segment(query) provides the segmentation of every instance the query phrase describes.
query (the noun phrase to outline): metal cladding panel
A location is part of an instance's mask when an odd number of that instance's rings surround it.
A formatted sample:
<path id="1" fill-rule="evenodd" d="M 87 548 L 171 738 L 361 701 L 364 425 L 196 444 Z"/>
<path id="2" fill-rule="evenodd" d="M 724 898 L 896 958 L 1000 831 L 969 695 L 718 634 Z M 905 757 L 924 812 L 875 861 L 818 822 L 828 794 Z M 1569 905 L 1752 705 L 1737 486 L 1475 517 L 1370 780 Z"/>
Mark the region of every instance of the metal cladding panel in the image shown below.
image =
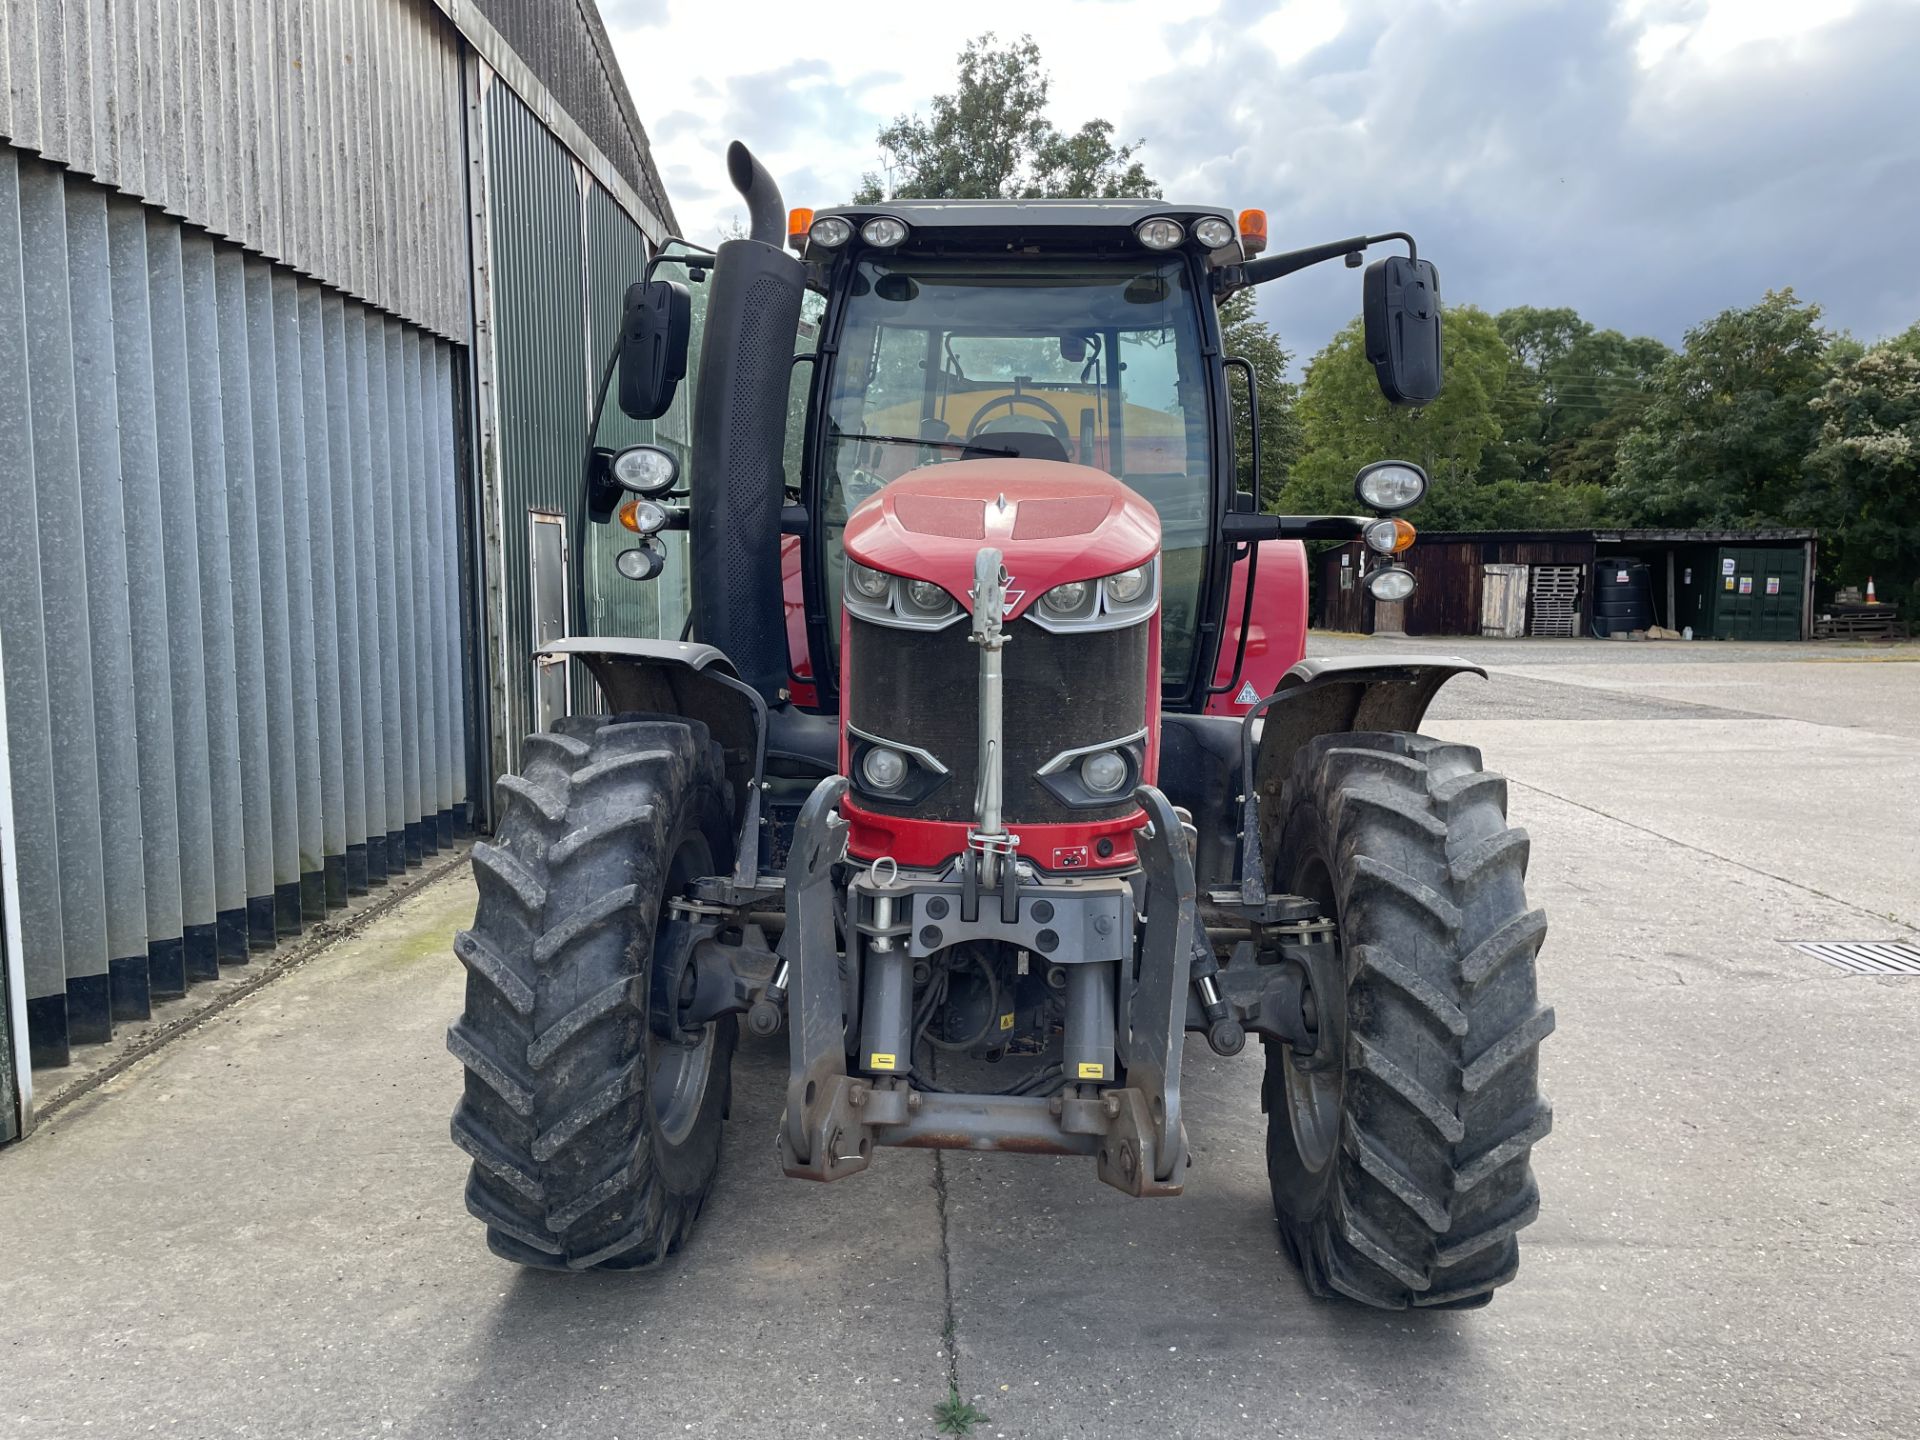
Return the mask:
<path id="1" fill-rule="evenodd" d="M 494 328 L 498 388 L 499 548 L 494 556 L 504 612 L 502 622 L 507 764 L 517 769 L 520 740 L 534 727 L 530 568 L 528 512 L 536 511 L 566 516 L 570 541 L 581 517 L 580 457 L 590 406 L 583 339 L 583 241 L 580 177 L 572 157 L 511 90 L 495 82 L 486 97 L 488 182 L 492 205 Z"/>
<path id="2" fill-rule="evenodd" d="M 5 792 L 18 859 L 5 896 L 21 930 L 6 959 L 17 966 L 35 1064 L 65 1064 L 72 1043 L 109 1038 L 112 1024 L 145 1016 L 152 996 L 175 995 L 298 927 L 371 880 L 364 861 L 377 834 L 383 854 L 425 804 L 433 823 L 411 834 L 416 852 L 437 848 L 464 793 L 467 737 L 456 570 L 455 378 L 464 362 L 444 341 L 63 169 L 0 145 L 0 504 L 24 522 L 0 527 L 0 671 L 6 703 Z"/>
<path id="3" fill-rule="evenodd" d="M 122 534 L 126 543 L 128 639 L 132 657 L 133 733 L 136 749 L 146 912 L 146 951 L 166 970 L 169 950 L 182 940 L 181 836 L 176 788 L 173 682 L 161 495 L 154 339 L 150 315 L 145 215 L 138 203 L 117 196 L 107 201 L 119 453 L 121 470 Z M 161 993 L 171 988 L 163 974 Z"/>
<path id="4" fill-rule="evenodd" d="M 460 144 L 462 40 L 450 20 L 427 0 L 12 0 L 0 10 L 0 138 L 134 197 L 446 337 L 464 342 L 469 324 L 464 166 Z"/>

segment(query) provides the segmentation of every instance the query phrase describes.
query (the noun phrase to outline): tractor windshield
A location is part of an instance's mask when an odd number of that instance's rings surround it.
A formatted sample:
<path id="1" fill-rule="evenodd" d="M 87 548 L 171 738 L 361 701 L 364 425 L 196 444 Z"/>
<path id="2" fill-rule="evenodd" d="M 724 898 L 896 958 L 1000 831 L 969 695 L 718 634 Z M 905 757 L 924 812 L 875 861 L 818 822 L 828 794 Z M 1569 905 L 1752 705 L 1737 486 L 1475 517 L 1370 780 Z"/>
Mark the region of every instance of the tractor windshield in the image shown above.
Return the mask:
<path id="1" fill-rule="evenodd" d="M 1157 507 L 1163 526 L 1163 673 L 1183 683 L 1190 668 L 1211 517 L 1211 429 L 1196 296 L 1183 261 L 1022 261 L 997 255 L 983 260 L 868 258 L 856 267 L 845 309 L 828 400 L 821 479 L 831 597 L 839 598 L 840 535 L 848 513 L 883 484 L 921 465 L 1001 453 L 1093 465 L 1123 481 Z"/>

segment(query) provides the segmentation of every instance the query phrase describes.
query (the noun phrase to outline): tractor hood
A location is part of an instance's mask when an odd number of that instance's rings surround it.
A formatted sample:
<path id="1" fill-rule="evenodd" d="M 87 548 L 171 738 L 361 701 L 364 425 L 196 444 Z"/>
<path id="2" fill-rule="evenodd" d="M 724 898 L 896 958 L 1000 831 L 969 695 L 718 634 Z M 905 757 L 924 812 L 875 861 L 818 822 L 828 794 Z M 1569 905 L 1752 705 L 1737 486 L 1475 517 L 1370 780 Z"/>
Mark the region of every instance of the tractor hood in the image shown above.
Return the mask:
<path id="1" fill-rule="evenodd" d="M 882 571 L 939 584 L 970 611 L 976 553 L 985 546 L 1001 549 L 1010 579 L 1007 615 L 1015 619 L 1055 585 L 1113 574 L 1139 565 L 1157 556 L 1161 535 L 1158 514 L 1147 501 L 1105 472 L 1083 466 L 1044 460 L 986 459 L 935 464 L 905 474 L 859 505 L 849 518 L 843 541 L 850 560 Z"/>

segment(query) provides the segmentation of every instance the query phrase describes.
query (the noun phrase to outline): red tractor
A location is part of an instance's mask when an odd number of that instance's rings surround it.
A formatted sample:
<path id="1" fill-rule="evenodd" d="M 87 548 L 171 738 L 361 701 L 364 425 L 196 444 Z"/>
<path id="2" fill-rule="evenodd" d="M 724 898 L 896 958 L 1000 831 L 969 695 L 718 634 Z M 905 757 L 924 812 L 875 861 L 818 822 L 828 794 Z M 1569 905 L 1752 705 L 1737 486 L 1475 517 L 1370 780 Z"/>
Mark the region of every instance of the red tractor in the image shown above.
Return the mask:
<path id="1" fill-rule="evenodd" d="M 1270 1179 L 1280 1236 L 1312 1291 L 1387 1307 L 1479 1305 L 1517 1269 L 1516 1234 L 1538 1210 L 1529 1149 L 1550 1127 L 1535 1062 L 1553 1015 L 1536 1001 L 1535 958 L 1546 924 L 1522 893 L 1529 842 L 1505 820 L 1505 786 L 1473 749 L 1416 733 L 1436 689 L 1471 664 L 1425 658 L 1305 659 L 1304 539 L 1364 537 L 1376 560 L 1360 581 L 1385 600 L 1412 590 L 1398 565 L 1427 477 L 1403 462 L 1367 466 L 1356 487 L 1371 516 L 1272 517 L 1238 489 L 1219 298 L 1388 239 L 1407 246 L 1365 273 L 1366 345 L 1390 401 L 1421 404 L 1439 390 L 1437 276 L 1406 235 L 1364 237 L 1263 257 L 1264 218 L 1153 200 L 899 202 L 787 215 L 766 172 L 738 145 L 728 159 L 753 232 L 697 259 L 706 299 L 688 474 L 663 447 L 592 450 L 587 508 L 636 534 L 618 569 L 642 581 L 662 572 L 664 528 L 688 531 L 690 640 L 572 638 L 549 648 L 590 666 L 609 710 L 527 738 L 522 773 L 501 780 L 498 835 L 474 850 L 480 909 L 455 949 L 469 971 L 465 1012 L 448 1039 L 468 1074 L 452 1131 L 475 1161 L 466 1198 L 498 1255 L 548 1268 L 641 1267 L 685 1239 L 715 1179 L 739 1023 L 791 1043 L 780 1161 L 792 1177 L 840 1181 L 891 1145 L 1088 1156 L 1101 1180 L 1137 1197 L 1178 1195 L 1190 1161 L 1179 1079 L 1189 1031 L 1224 1056 L 1261 1040 Z M 620 407 L 636 418 L 663 415 L 688 367 L 690 289 L 652 270 L 630 290 L 618 357 Z M 795 328 L 807 290 L 824 297 L 797 476 L 783 476 Z"/>

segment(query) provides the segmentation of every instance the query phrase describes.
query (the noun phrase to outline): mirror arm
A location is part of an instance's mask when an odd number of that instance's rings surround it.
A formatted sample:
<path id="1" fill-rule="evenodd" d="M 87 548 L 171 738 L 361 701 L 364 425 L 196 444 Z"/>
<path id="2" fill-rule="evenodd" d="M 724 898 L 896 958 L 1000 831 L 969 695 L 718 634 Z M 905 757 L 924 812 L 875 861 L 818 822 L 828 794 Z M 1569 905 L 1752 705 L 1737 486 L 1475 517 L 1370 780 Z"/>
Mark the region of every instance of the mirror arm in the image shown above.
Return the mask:
<path id="1" fill-rule="evenodd" d="M 1251 543 L 1279 539 L 1322 540 L 1347 540 L 1359 537 L 1373 518 L 1364 516 L 1283 516 L 1238 512 L 1223 516 L 1221 531 L 1223 538 L 1233 543 Z"/>
<path id="2" fill-rule="evenodd" d="M 1238 266 L 1237 285 L 1246 286 L 1258 285 L 1346 255 L 1356 255 L 1374 244 L 1396 239 L 1406 241 L 1410 258 L 1417 259 L 1417 249 L 1412 236 L 1405 232 L 1386 232 L 1378 235 L 1354 237 L 1259 258 Z"/>

